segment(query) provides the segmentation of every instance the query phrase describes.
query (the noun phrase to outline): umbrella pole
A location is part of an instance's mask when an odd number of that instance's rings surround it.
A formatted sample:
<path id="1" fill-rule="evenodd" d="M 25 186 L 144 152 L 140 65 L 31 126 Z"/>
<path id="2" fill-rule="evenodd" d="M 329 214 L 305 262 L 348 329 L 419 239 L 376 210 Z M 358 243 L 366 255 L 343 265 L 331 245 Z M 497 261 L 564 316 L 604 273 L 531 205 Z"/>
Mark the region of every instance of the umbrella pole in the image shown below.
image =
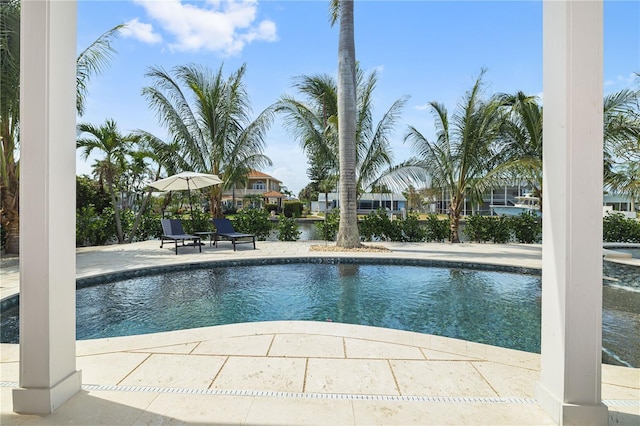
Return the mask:
<path id="1" fill-rule="evenodd" d="M 195 225 L 193 211 L 192 200 L 190 190 L 189 179 L 187 179 L 188 192 L 188 196 L 190 205 L 190 209 L 192 226 L 192 233 L 195 232 Z"/>

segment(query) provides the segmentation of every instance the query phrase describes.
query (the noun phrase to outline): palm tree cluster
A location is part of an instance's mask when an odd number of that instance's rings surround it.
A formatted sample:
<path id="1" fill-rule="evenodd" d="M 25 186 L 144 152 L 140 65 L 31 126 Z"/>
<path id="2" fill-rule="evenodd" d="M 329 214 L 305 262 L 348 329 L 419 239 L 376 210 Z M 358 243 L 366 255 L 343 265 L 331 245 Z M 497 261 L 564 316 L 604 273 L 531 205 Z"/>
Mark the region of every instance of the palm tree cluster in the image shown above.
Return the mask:
<path id="1" fill-rule="evenodd" d="M 114 212 L 118 242 L 131 241 L 141 216 L 137 216 L 132 232 L 127 239 L 121 223 L 120 212 L 130 207 L 126 205 L 130 194 L 137 194 L 138 212 L 143 212 L 151 196 L 148 181 L 187 170 L 219 175 L 224 183 L 206 190 L 213 217 L 221 216 L 221 192 L 244 182 L 249 171 L 271 165 L 270 159 L 264 155 L 265 136 L 276 114 L 282 115 L 285 127 L 306 153 L 309 164 L 308 175 L 316 190 L 325 193 L 338 189 L 340 193 L 340 226 L 337 245 L 352 248 L 360 244 L 357 228 L 356 201 L 361 193 L 384 187 L 402 190 L 410 187 L 414 198 L 426 190 L 446 191 L 450 196 L 451 242 L 460 241 L 458 227 L 465 199 L 478 204 L 487 188 L 510 179 L 526 180 L 539 195 L 542 189 L 542 107 L 537 98 L 523 93 L 486 95 L 483 82 L 484 69 L 451 115 L 443 104 L 435 101 L 428 103 L 437 129 L 433 138 L 413 126 L 408 126 L 403 140 L 411 146 L 413 157 L 394 165 L 390 142 L 408 97 L 400 97 L 389 107 L 378 122 L 374 124 L 374 91 L 378 82 L 378 72 L 365 73 L 356 63 L 352 0 L 331 0 L 331 23 L 340 22 L 337 79 L 329 75 L 296 76 L 293 85 L 301 97 L 284 96 L 253 118 L 250 101 L 244 82 L 246 64 L 225 78 L 222 65 L 217 71 L 195 64 L 178 66 L 169 71 L 156 67 L 150 67 L 146 75 L 152 83 L 141 91 L 167 133 L 167 141 L 142 129 L 123 135 L 114 120 L 108 119 L 101 125 L 80 123 L 77 145 L 85 157 L 98 150 L 105 156 L 94 164 L 95 176 L 106 186 Z M 2 227 L 8 235 L 7 251 L 17 253 L 19 161 L 14 157 L 19 144 L 19 0 L 9 0 L 1 2 L 0 29 L 1 80 L 0 108 Z M 608 95 L 604 101 L 605 182 L 607 189 L 625 194 L 637 200 L 640 193 L 640 87 Z M 89 78 L 103 70 L 115 53 L 112 43 L 122 26 L 118 26 L 106 32 L 79 55 L 77 62 L 77 113 L 83 114 Z"/>
<path id="2" fill-rule="evenodd" d="M 152 67 L 147 74 L 153 81 L 153 85 L 143 88 L 143 94 L 167 131 L 171 141 L 167 144 L 145 131 L 138 132 L 153 149 L 163 154 L 157 158 L 169 173 L 187 170 L 218 175 L 223 179 L 224 185 L 212 187 L 208 192 L 213 218 L 221 216 L 221 195 L 223 189 L 230 189 L 245 179 L 249 170 L 271 165 L 271 161 L 264 153 L 264 136 L 272 121 L 272 112 L 268 108 L 252 121 L 250 102 L 243 80 L 246 70 L 245 64 L 225 80 L 222 65 L 216 73 L 200 65 L 177 66 L 172 74 L 158 67 Z"/>

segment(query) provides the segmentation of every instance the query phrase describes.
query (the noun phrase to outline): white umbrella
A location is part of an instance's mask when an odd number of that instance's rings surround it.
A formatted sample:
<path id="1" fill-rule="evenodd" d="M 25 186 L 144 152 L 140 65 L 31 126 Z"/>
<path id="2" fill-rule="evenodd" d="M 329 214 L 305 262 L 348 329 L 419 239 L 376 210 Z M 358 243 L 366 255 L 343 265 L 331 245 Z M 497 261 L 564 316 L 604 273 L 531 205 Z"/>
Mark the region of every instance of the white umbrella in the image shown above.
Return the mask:
<path id="1" fill-rule="evenodd" d="M 185 190 L 189 191 L 189 199 L 192 222 L 193 222 L 193 211 L 190 194 L 190 189 L 198 189 L 220 184 L 222 183 L 222 180 L 216 175 L 186 171 L 168 177 L 149 184 L 149 186 L 153 187 L 162 191 L 170 191 Z"/>
<path id="2" fill-rule="evenodd" d="M 216 175 L 185 171 L 157 181 L 150 184 L 149 185 L 162 191 L 171 191 L 197 189 L 219 184 L 223 181 Z"/>

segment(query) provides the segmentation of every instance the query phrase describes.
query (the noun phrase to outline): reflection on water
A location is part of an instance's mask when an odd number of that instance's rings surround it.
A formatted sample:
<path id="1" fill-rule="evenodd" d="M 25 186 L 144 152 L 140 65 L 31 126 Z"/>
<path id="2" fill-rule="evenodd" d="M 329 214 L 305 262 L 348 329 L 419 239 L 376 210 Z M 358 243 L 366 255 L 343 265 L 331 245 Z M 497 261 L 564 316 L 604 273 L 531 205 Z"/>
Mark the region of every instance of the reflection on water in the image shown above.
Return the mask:
<path id="1" fill-rule="evenodd" d="M 603 361 L 607 363 L 640 367 L 640 339 L 637 334 L 640 329 L 640 293 L 613 286 L 603 285 L 603 327 L 602 331 L 603 341 Z M 629 333 L 632 329 L 634 332 Z"/>
<path id="2" fill-rule="evenodd" d="M 301 241 L 322 240 L 322 234 L 316 225 L 317 221 L 310 221 L 312 220 L 303 221 L 297 220 L 298 228 L 299 233 L 300 231 L 299 240 Z M 266 240 L 273 241 L 277 241 L 278 239 L 277 222 L 274 222 L 275 229 L 272 229 L 269 236 Z"/>

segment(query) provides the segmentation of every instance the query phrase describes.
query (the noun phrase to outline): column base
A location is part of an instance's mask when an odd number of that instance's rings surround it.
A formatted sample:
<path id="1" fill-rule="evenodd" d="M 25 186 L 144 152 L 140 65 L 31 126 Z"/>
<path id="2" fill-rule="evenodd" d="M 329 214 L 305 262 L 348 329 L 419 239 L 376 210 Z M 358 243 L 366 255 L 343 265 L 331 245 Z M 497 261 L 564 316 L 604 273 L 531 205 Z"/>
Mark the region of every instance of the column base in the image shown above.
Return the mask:
<path id="1" fill-rule="evenodd" d="M 50 414 L 81 390 L 81 371 L 75 371 L 50 388 L 23 388 L 13 389 L 13 411 L 20 414 L 40 414 L 38 415 Z"/>
<path id="2" fill-rule="evenodd" d="M 589 426 L 608 425 L 609 421 L 608 416 L 608 407 L 601 403 L 592 405 L 584 404 L 572 404 L 564 402 L 556 398 L 542 383 L 538 382 L 536 386 L 536 397 L 539 405 L 551 418 L 557 425 L 572 425 Z"/>

